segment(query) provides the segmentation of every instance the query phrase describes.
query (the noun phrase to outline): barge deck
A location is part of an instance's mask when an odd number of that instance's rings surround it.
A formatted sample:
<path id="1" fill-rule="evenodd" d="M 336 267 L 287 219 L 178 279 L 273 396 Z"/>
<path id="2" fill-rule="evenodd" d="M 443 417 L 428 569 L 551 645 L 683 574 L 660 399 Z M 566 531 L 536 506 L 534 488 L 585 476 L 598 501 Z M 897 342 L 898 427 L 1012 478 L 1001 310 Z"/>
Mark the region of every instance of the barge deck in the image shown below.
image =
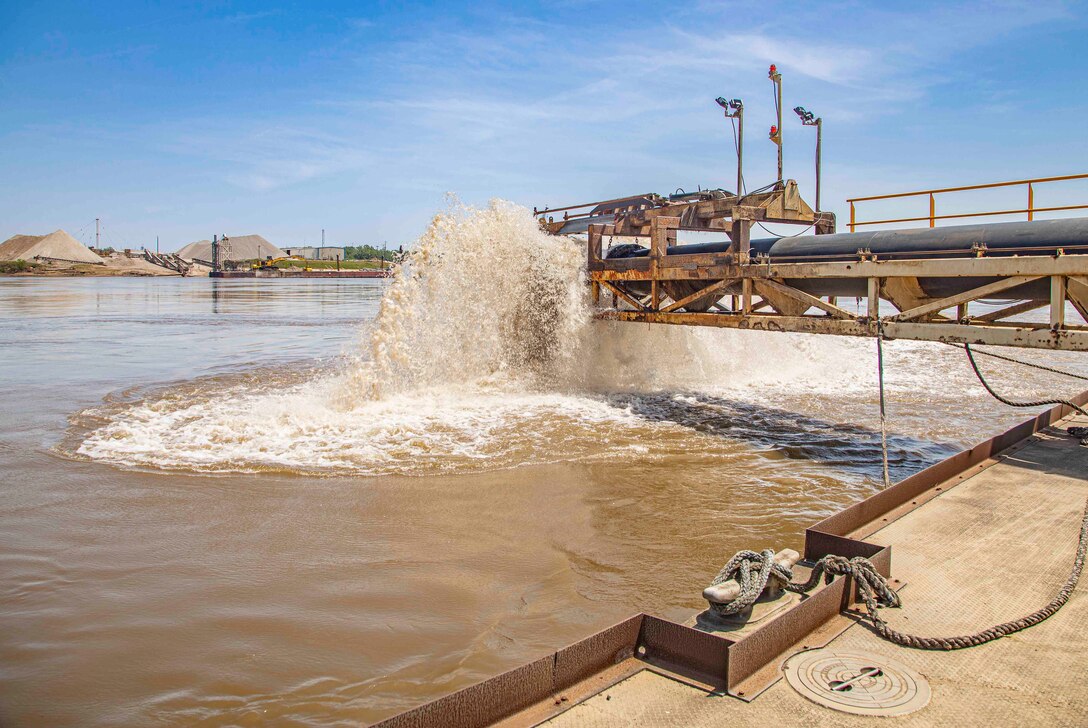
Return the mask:
<path id="1" fill-rule="evenodd" d="M 1072 418 L 999 456 L 995 462 L 866 536 L 867 541 L 894 548 L 894 574 L 906 584 L 901 590 L 903 608 L 885 611 L 884 617 L 898 629 L 921 635 L 958 635 L 1017 618 L 1047 602 L 1069 574 L 1088 488 L 1088 449 L 1060 431 L 1070 425 L 1088 425 L 1085 417 Z M 880 638 L 864 623 L 854 624 L 826 646 L 836 653 L 870 654 L 877 662 L 903 663 L 929 683 L 930 704 L 901 719 L 909 725 L 1082 725 L 1088 713 L 1088 694 L 1082 682 L 1088 668 L 1088 596 L 1078 590 L 1058 613 L 1035 627 L 984 645 L 950 652 L 903 649 Z M 871 724 L 880 718 L 843 713 L 809 700 L 782 679 L 752 702 L 712 694 L 651 670 L 643 670 L 545 723 L 550 726 L 719 725 L 775 725 L 786 721 L 793 725 L 852 726 Z"/>
<path id="2" fill-rule="evenodd" d="M 1088 596 L 1077 590 L 1061 610 L 1038 625 L 986 644 L 951 652 L 908 649 L 883 640 L 872 630 L 848 578 L 838 577 L 809 594 L 746 624 L 714 633 L 695 628 L 697 614 L 682 625 L 641 613 L 547 657 L 382 722 L 383 727 L 523 725 L 575 726 L 866 725 L 897 714 L 906 725 L 1082 725 L 1088 706 L 1082 678 L 1088 671 Z M 1066 431 L 1072 426 L 1088 427 L 1088 420 L 1063 405 L 1051 409 L 984 443 L 955 455 L 808 528 L 803 562 L 794 568 L 794 581 L 807 579 L 809 565 L 828 553 L 869 558 L 901 596 L 903 607 L 881 611 L 892 628 L 922 637 L 970 634 L 1031 612 L 1050 601 L 1071 572 L 1088 488 L 1088 449 Z M 828 678 L 845 676 L 853 694 L 830 699 L 855 704 L 855 714 L 816 701 L 835 692 Z M 815 688 L 816 699 L 795 689 L 793 677 Z M 1074 400 L 1079 406 L 1088 401 L 1087 392 Z"/>

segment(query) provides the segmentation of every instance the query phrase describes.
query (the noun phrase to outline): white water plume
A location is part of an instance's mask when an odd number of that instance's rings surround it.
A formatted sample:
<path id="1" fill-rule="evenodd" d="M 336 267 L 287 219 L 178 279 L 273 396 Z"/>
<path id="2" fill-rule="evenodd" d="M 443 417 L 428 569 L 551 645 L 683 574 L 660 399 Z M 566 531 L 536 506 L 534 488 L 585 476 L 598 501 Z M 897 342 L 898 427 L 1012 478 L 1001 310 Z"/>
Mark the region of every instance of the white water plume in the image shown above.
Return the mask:
<path id="1" fill-rule="evenodd" d="M 525 381 L 532 379 L 547 387 L 566 380 L 573 373 L 588 318 L 584 279 L 584 251 L 570 239 L 545 234 L 525 209 L 503 201 L 493 201 L 485 211 L 456 207 L 435 216 L 429 228 L 401 264 L 382 301 L 369 342 L 370 359 L 359 361 L 355 373 L 361 380 L 355 391 L 370 399 L 442 384 L 459 384 L 499 376 Z"/>

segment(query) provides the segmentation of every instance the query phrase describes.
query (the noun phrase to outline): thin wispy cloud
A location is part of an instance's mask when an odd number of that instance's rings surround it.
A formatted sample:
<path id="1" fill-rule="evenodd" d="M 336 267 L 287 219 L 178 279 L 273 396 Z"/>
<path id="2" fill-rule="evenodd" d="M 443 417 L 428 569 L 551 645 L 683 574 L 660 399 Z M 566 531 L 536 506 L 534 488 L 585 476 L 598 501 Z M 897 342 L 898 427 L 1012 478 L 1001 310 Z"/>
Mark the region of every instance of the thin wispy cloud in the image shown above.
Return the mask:
<path id="1" fill-rule="evenodd" d="M 665 124 L 674 133 L 703 132 L 711 113 L 711 88 L 727 87 L 753 99 L 753 113 L 769 115 L 770 90 L 765 67 L 774 62 L 786 75 L 791 98 L 818 90 L 827 116 L 842 123 L 860 124 L 897 111 L 897 105 L 916 101 L 947 78 L 939 60 L 947 56 L 949 39 L 959 34 L 965 21 L 951 22 L 946 9 L 934 8 L 928 15 L 910 16 L 879 10 L 867 12 L 885 30 L 843 40 L 826 33 L 793 32 L 789 25 L 724 32 L 670 27 L 585 37 L 570 33 L 564 45 L 556 45 L 550 22 L 511 16 L 498 21 L 505 32 L 474 32 L 468 28 L 434 27 L 380 49 L 377 57 L 397 61 L 401 73 L 382 96 L 355 97 L 349 88 L 320 100 L 322 106 L 339 109 L 342 115 L 331 123 L 309 115 L 288 121 L 291 126 L 225 131 L 196 140 L 185 136 L 180 146 L 232 168 L 223 179 L 243 189 L 265 191 L 353 171 L 365 174 L 368 167 L 394 170 L 403 175 L 427 175 L 422 187 L 457 189 L 472 172 L 486 179 L 510 175 L 510 166 L 532 164 L 542 148 L 563 149 L 563 158 L 593 165 L 617 161 L 616 151 L 594 137 L 606 129 L 611 140 L 622 144 L 624 164 L 677 169 L 675 150 L 660 145 L 662 134 L 645 128 Z M 971 42 L 979 43 L 1028 23 L 1014 6 L 990 16 Z M 391 128 L 409 136 L 416 153 L 406 157 Z M 904 24 L 931 29 L 906 42 L 898 31 Z M 1033 24 L 1062 15 L 1060 9 L 1034 13 Z M 311 126 L 338 129 L 331 136 L 298 129 Z M 555 69 L 574 83 L 563 86 L 547 75 Z M 348 24 L 355 30 L 372 26 L 369 19 L 351 19 Z M 498 75 L 505 80 L 498 88 L 488 81 Z"/>
<path id="2" fill-rule="evenodd" d="M 249 126 L 242 131 L 229 124 L 206 125 L 169 137 L 163 145 L 164 151 L 177 155 L 191 156 L 210 166 L 222 179 L 240 188 L 260 192 L 296 184 L 317 178 L 365 168 L 372 157 L 355 139 L 315 129 L 281 125 Z"/>
<path id="3" fill-rule="evenodd" d="M 268 9 L 254 12 L 238 12 L 224 16 L 223 20 L 228 23 L 246 23 L 257 20 L 273 17 L 279 15 L 282 11 L 278 9 Z"/>

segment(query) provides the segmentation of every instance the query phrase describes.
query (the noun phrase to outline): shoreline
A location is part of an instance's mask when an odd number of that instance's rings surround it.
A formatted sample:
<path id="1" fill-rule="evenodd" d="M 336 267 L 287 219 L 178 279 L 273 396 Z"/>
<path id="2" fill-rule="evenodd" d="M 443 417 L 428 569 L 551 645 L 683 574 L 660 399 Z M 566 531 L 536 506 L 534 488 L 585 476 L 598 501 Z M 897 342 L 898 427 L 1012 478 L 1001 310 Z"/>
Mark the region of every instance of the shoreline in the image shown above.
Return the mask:
<path id="1" fill-rule="evenodd" d="M 6 271 L 0 272 L 0 277 L 11 278 L 77 278 L 100 277 L 144 277 L 148 278 L 169 277 L 183 277 L 179 273 L 164 269 L 160 272 L 137 268 L 129 268 L 92 264 L 77 264 L 63 267 L 55 267 L 40 265 L 30 269 L 18 271 Z M 207 274 L 196 274 L 198 276 Z"/>

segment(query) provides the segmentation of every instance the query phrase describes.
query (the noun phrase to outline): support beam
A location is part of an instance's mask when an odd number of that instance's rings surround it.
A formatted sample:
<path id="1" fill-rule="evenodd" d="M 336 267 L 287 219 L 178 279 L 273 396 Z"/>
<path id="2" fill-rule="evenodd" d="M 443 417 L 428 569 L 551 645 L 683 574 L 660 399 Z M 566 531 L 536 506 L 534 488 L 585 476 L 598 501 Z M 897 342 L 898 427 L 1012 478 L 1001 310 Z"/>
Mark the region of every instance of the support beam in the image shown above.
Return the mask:
<path id="1" fill-rule="evenodd" d="M 836 318 L 845 319 L 855 319 L 857 316 L 826 301 L 799 290 L 769 279 L 760 282 L 761 286 L 766 286 L 786 296 L 794 299 L 811 307 L 816 307 Z"/>
<path id="2" fill-rule="evenodd" d="M 777 314 L 785 316 L 800 316 L 805 314 L 811 306 L 807 301 L 801 301 L 791 296 L 787 295 L 768 285 L 768 280 L 754 280 L 753 285 L 755 293 L 768 302 Z"/>
<path id="3" fill-rule="evenodd" d="M 902 322 L 918 319 L 927 315 L 937 313 L 944 309 L 984 297 L 1019 286 L 1037 279 L 1040 276 L 1013 276 L 952 296 L 936 300 L 903 312 L 893 317 L 892 320 Z"/>
<path id="4" fill-rule="evenodd" d="M 888 319 L 882 322 L 886 338 L 1031 348 L 1053 350 L 1088 351 L 1088 329 L 1081 327 L 1053 331 L 1044 324 L 985 326 L 952 323 L 898 322 Z M 624 321 L 753 330 L 875 337 L 877 328 L 875 321 L 837 319 L 820 316 L 782 316 L 771 314 L 741 314 L 632 311 L 611 310 L 599 312 L 595 317 L 601 320 Z"/>
<path id="5" fill-rule="evenodd" d="M 703 253 L 686 255 L 670 255 L 661 261 L 660 277 L 665 280 L 697 280 L 747 277 L 780 280 L 829 278 L 864 279 L 875 277 L 885 279 L 908 278 L 1003 278 L 1013 276 L 1041 276 L 1060 275 L 1088 278 L 1088 254 L 1069 254 L 1055 258 L 1048 256 L 1020 256 L 910 260 L 849 261 L 801 263 L 765 262 L 747 265 L 736 264 L 728 253 Z M 624 278 L 634 269 L 648 270 L 648 258 L 608 260 L 590 267 L 594 276 Z"/>
<path id="6" fill-rule="evenodd" d="M 1050 324 L 1052 329 L 1061 329 L 1065 324 L 1066 279 L 1062 276 L 1051 276 L 1051 285 Z"/>
<path id="7" fill-rule="evenodd" d="M 1048 304 L 1043 301 L 1024 301 L 1008 307 L 979 316 L 972 317 L 972 322 L 983 323 L 993 322 L 1040 308 Z"/>
<path id="8" fill-rule="evenodd" d="M 985 327 L 952 323 L 887 322 L 884 326 L 887 337 L 893 339 L 906 339 L 922 341 L 939 341 L 949 343 L 962 343 L 1057 350 L 1088 351 L 1088 331 L 1066 329 L 1058 331 L 1025 325 L 1017 326 L 995 326 Z"/>
<path id="9" fill-rule="evenodd" d="M 750 257 L 750 237 L 751 221 L 746 219 L 734 217 L 732 224 L 730 236 L 732 244 L 732 247 L 736 254 L 736 260 L 741 264 L 748 264 Z"/>
<path id="10" fill-rule="evenodd" d="M 1070 277 L 1066 279 L 1067 288 L 1066 292 L 1066 296 L 1087 324 L 1088 322 L 1088 279 Z"/>
<path id="11" fill-rule="evenodd" d="M 639 302 L 628 294 L 617 285 L 611 282 L 605 281 L 601 281 L 601 285 L 607 288 L 614 296 L 623 300 L 633 307 L 638 311 L 644 311 L 645 307 Z"/>
<path id="12" fill-rule="evenodd" d="M 649 271 L 652 278 L 650 306 L 651 310 L 659 310 L 662 298 L 661 287 L 659 283 L 659 271 L 662 261 L 666 256 L 669 243 L 676 240 L 676 229 L 680 224 L 680 217 L 660 216 L 652 219 L 650 229 Z"/>
<path id="13" fill-rule="evenodd" d="M 661 312 L 666 313 L 674 311 L 679 309 L 690 303 L 707 295 L 723 289 L 734 283 L 735 280 L 728 279 L 714 283 L 676 301 L 661 309 Z"/>
<path id="14" fill-rule="evenodd" d="M 602 244 L 604 225 L 596 224 L 591 224 L 588 230 L 588 259 L 590 263 L 599 262 L 602 258 Z"/>

